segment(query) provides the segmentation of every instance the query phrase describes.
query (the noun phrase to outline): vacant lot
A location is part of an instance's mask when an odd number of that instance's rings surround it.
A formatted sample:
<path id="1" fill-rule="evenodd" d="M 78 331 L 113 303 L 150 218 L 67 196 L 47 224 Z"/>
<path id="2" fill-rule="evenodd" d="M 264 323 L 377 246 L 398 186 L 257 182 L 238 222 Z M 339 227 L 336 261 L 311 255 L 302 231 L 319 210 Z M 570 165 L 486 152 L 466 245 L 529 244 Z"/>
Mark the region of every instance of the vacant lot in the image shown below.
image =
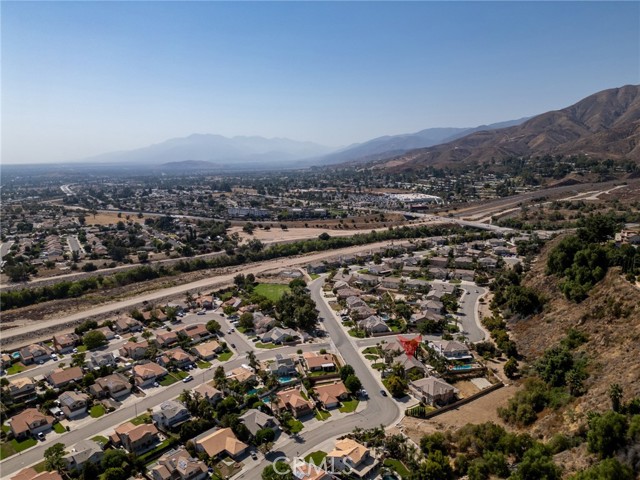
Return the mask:
<path id="1" fill-rule="evenodd" d="M 508 428 L 497 415 L 497 407 L 505 406 L 509 398 L 513 396 L 518 387 L 514 385 L 510 385 L 497 390 L 469 403 L 430 419 L 424 420 L 411 417 L 405 417 L 401 422 L 404 432 L 414 441 L 418 443 L 423 435 L 433 433 L 437 431 L 442 432 L 451 429 L 456 430 L 469 423 L 478 424 L 490 421 Z"/>

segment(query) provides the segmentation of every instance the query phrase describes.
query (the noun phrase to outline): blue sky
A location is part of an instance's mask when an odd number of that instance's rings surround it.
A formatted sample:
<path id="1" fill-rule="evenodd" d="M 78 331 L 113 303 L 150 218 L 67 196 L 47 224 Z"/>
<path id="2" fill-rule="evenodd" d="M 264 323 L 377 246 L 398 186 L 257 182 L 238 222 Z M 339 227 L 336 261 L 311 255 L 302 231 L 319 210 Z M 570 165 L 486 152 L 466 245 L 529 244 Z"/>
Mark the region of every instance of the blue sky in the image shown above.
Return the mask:
<path id="1" fill-rule="evenodd" d="M 466 127 L 513 119 L 564 107 L 600 90 L 640 82 L 640 2 L 354 2 L 302 3 L 145 2 L 2 2 L 2 161 L 7 164 L 70 161 L 105 152 L 134 148 L 193 133 L 285 137 L 335 146 L 364 141 L 380 135 L 412 132 L 431 127 Z"/>

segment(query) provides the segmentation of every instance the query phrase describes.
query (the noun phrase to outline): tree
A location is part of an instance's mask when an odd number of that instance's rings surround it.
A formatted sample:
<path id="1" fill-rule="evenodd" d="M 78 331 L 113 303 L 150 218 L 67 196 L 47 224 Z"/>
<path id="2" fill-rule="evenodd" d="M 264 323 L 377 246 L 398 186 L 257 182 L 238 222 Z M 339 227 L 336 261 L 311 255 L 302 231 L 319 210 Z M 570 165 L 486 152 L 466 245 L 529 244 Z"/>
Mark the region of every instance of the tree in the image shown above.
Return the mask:
<path id="1" fill-rule="evenodd" d="M 397 398 L 404 396 L 405 392 L 407 388 L 407 381 L 397 375 L 392 375 L 387 378 L 385 385 L 388 389 L 392 396 Z"/>
<path id="2" fill-rule="evenodd" d="M 341 379 L 343 382 L 351 375 L 355 375 L 355 371 L 351 365 L 345 364 L 340 370 L 340 375 Z"/>
<path id="3" fill-rule="evenodd" d="M 619 384 L 615 383 L 610 385 L 609 392 L 609 397 L 611 401 L 612 407 L 613 412 L 620 412 L 621 401 L 623 394 L 623 389 Z"/>
<path id="4" fill-rule="evenodd" d="M 448 450 L 447 442 L 445 436 L 441 432 L 437 432 L 433 434 L 427 434 L 422 437 L 420 441 L 420 447 L 424 454 L 427 455 L 431 453 L 436 451 L 440 451 L 444 454 L 447 454 Z"/>
<path id="5" fill-rule="evenodd" d="M 273 429 L 269 428 L 262 428 L 256 432 L 256 444 L 261 445 L 268 443 L 273 442 L 275 438 L 275 433 Z"/>
<path id="6" fill-rule="evenodd" d="M 621 464 L 616 458 L 608 458 L 589 468 L 571 477 L 571 480 L 607 480 L 611 479 L 622 480 L 634 480 L 635 477 L 633 471 L 629 466 Z"/>
<path id="7" fill-rule="evenodd" d="M 129 477 L 130 473 L 123 468 L 119 467 L 115 467 L 113 468 L 109 468 L 105 470 L 100 480 L 125 480 Z"/>
<path id="8" fill-rule="evenodd" d="M 625 445 L 628 426 L 626 417 L 614 411 L 609 411 L 602 415 L 593 415 L 589 421 L 589 430 L 587 434 L 587 443 L 589 451 L 597 454 L 602 458 L 610 457 L 620 448 Z"/>
<path id="9" fill-rule="evenodd" d="M 65 465 L 63 458 L 65 454 L 65 445 L 61 443 L 57 443 L 52 446 L 46 449 L 44 453 L 45 465 L 45 469 L 51 471 L 62 471 Z"/>
<path id="10" fill-rule="evenodd" d="M 210 333 L 214 334 L 220 331 L 221 328 L 220 323 L 215 320 L 211 320 L 206 324 L 206 328 Z"/>
<path id="11" fill-rule="evenodd" d="M 80 367 L 84 366 L 86 359 L 86 353 L 82 352 L 74 354 L 72 354 L 72 359 L 71 366 L 80 366 Z"/>
<path id="12" fill-rule="evenodd" d="M 249 363 L 249 365 L 256 373 L 260 368 L 260 364 L 256 357 L 255 352 L 250 350 L 246 352 L 246 356 Z"/>
<path id="13" fill-rule="evenodd" d="M 280 461 L 267 466 L 263 469 L 261 476 L 262 480 L 295 480 L 289 464 L 283 461 Z"/>
<path id="14" fill-rule="evenodd" d="M 412 472 L 410 479 L 421 480 L 448 480 L 453 479 L 453 469 L 449 463 L 448 458 L 443 455 L 441 451 L 436 451 L 429 454 L 426 460 L 420 464 L 417 472 Z"/>
<path id="15" fill-rule="evenodd" d="M 116 449 L 110 449 L 105 451 L 105 453 L 101 462 L 102 469 L 116 468 L 120 468 L 127 463 L 128 458 L 126 453 L 122 450 Z"/>
<path id="16" fill-rule="evenodd" d="M 543 445 L 538 444 L 526 451 L 516 471 L 510 478 L 514 480 L 537 480 L 541 479 L 552 480 L 559 480 L 561 477 L 561 471 L 559 467 L 555 465 L 552 458 L 545 449 Z"/>
<path id="17" fill-rule="evenodd" d="M 239 326 L 247 330 L 252 330 L 254 327 L 254 317 L 253 313 L 249 312 L 245 312 L 240 316 L 239 321 Z"/>
<path id="18" fill-rule="evenodd" d="M 518 364 L 517 360 L 513 357 L 510 357 L 508 361 L 505 364 L 503 368 L 504 373 L 507 377 L 511 379 L 515 378 L 518 374 L 519 370 L 518 368 Z"/>
<path id="19" fill-rule="evenodd" d="M 360 390 L 362 387 L 361 381 L 360 380 L 357 376 L 352 374 L 347 377 L 344 382 L 345 387 L 349 390 L 349 392 L 353 394 Z"/>
<path id="20" fill-rule="evenodd" d="M 85 347 L 89 350 L 93 349 L 98 348 L 107 344 L 107 340 L 103 332 L 97 331 L 90 331 L 83 336 L 83 343 Z"/>

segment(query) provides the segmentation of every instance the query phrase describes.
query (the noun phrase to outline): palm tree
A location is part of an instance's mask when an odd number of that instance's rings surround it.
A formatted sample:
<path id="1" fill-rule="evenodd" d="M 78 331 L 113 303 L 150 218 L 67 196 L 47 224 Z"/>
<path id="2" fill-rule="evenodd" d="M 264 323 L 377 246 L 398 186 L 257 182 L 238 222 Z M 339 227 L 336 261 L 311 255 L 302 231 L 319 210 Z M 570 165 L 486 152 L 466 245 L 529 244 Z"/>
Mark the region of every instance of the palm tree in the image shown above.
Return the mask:
<path id="1" fill-rule="evenodd" d="M 260 364 L 257 359 L 254 351 L 247 351 L 246 354 L 247 360 L 248 358 L 249 365 L 256 373 L 259 372 L 260 368 Z"/>

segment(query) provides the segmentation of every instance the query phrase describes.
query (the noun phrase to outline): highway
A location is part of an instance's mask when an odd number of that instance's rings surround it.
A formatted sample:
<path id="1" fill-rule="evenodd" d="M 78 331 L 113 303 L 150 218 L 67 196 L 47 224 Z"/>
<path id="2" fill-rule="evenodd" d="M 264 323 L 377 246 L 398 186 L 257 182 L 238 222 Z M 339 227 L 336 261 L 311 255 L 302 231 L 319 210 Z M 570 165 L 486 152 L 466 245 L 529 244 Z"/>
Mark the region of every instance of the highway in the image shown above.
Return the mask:
<path id="1" fill-rule="evenodd" d="M 232 283 L 235 275 L 239 272 L 257 275 L 270 269 L 293 267 L 315 262 L 341 254 L 346 255 L 373 250 L 390 245 L 388 241 L 372 244 L 338 249 L 297 257 L 277 259 L 238 266 L 230 273 L 163 289 L 117 302 L 104 305 L 54 319 L 37 321 L 20 327 L 13 328 L 3 331 L 3 348 L 9 349 L 21 346 L 24 342 L 18 339 L 26 334 L 34 334 L 33 342 L 42 340 L 37 336 L 42 330 L 63 325 L 71 325 L 94 316 L 118 312 L 126 312 L 145 301 L 153 303 L 183 294 L 188 291 L 197 292 L 224 286 Z M 396 246 L 409 242 L 395 242 Z"/>

